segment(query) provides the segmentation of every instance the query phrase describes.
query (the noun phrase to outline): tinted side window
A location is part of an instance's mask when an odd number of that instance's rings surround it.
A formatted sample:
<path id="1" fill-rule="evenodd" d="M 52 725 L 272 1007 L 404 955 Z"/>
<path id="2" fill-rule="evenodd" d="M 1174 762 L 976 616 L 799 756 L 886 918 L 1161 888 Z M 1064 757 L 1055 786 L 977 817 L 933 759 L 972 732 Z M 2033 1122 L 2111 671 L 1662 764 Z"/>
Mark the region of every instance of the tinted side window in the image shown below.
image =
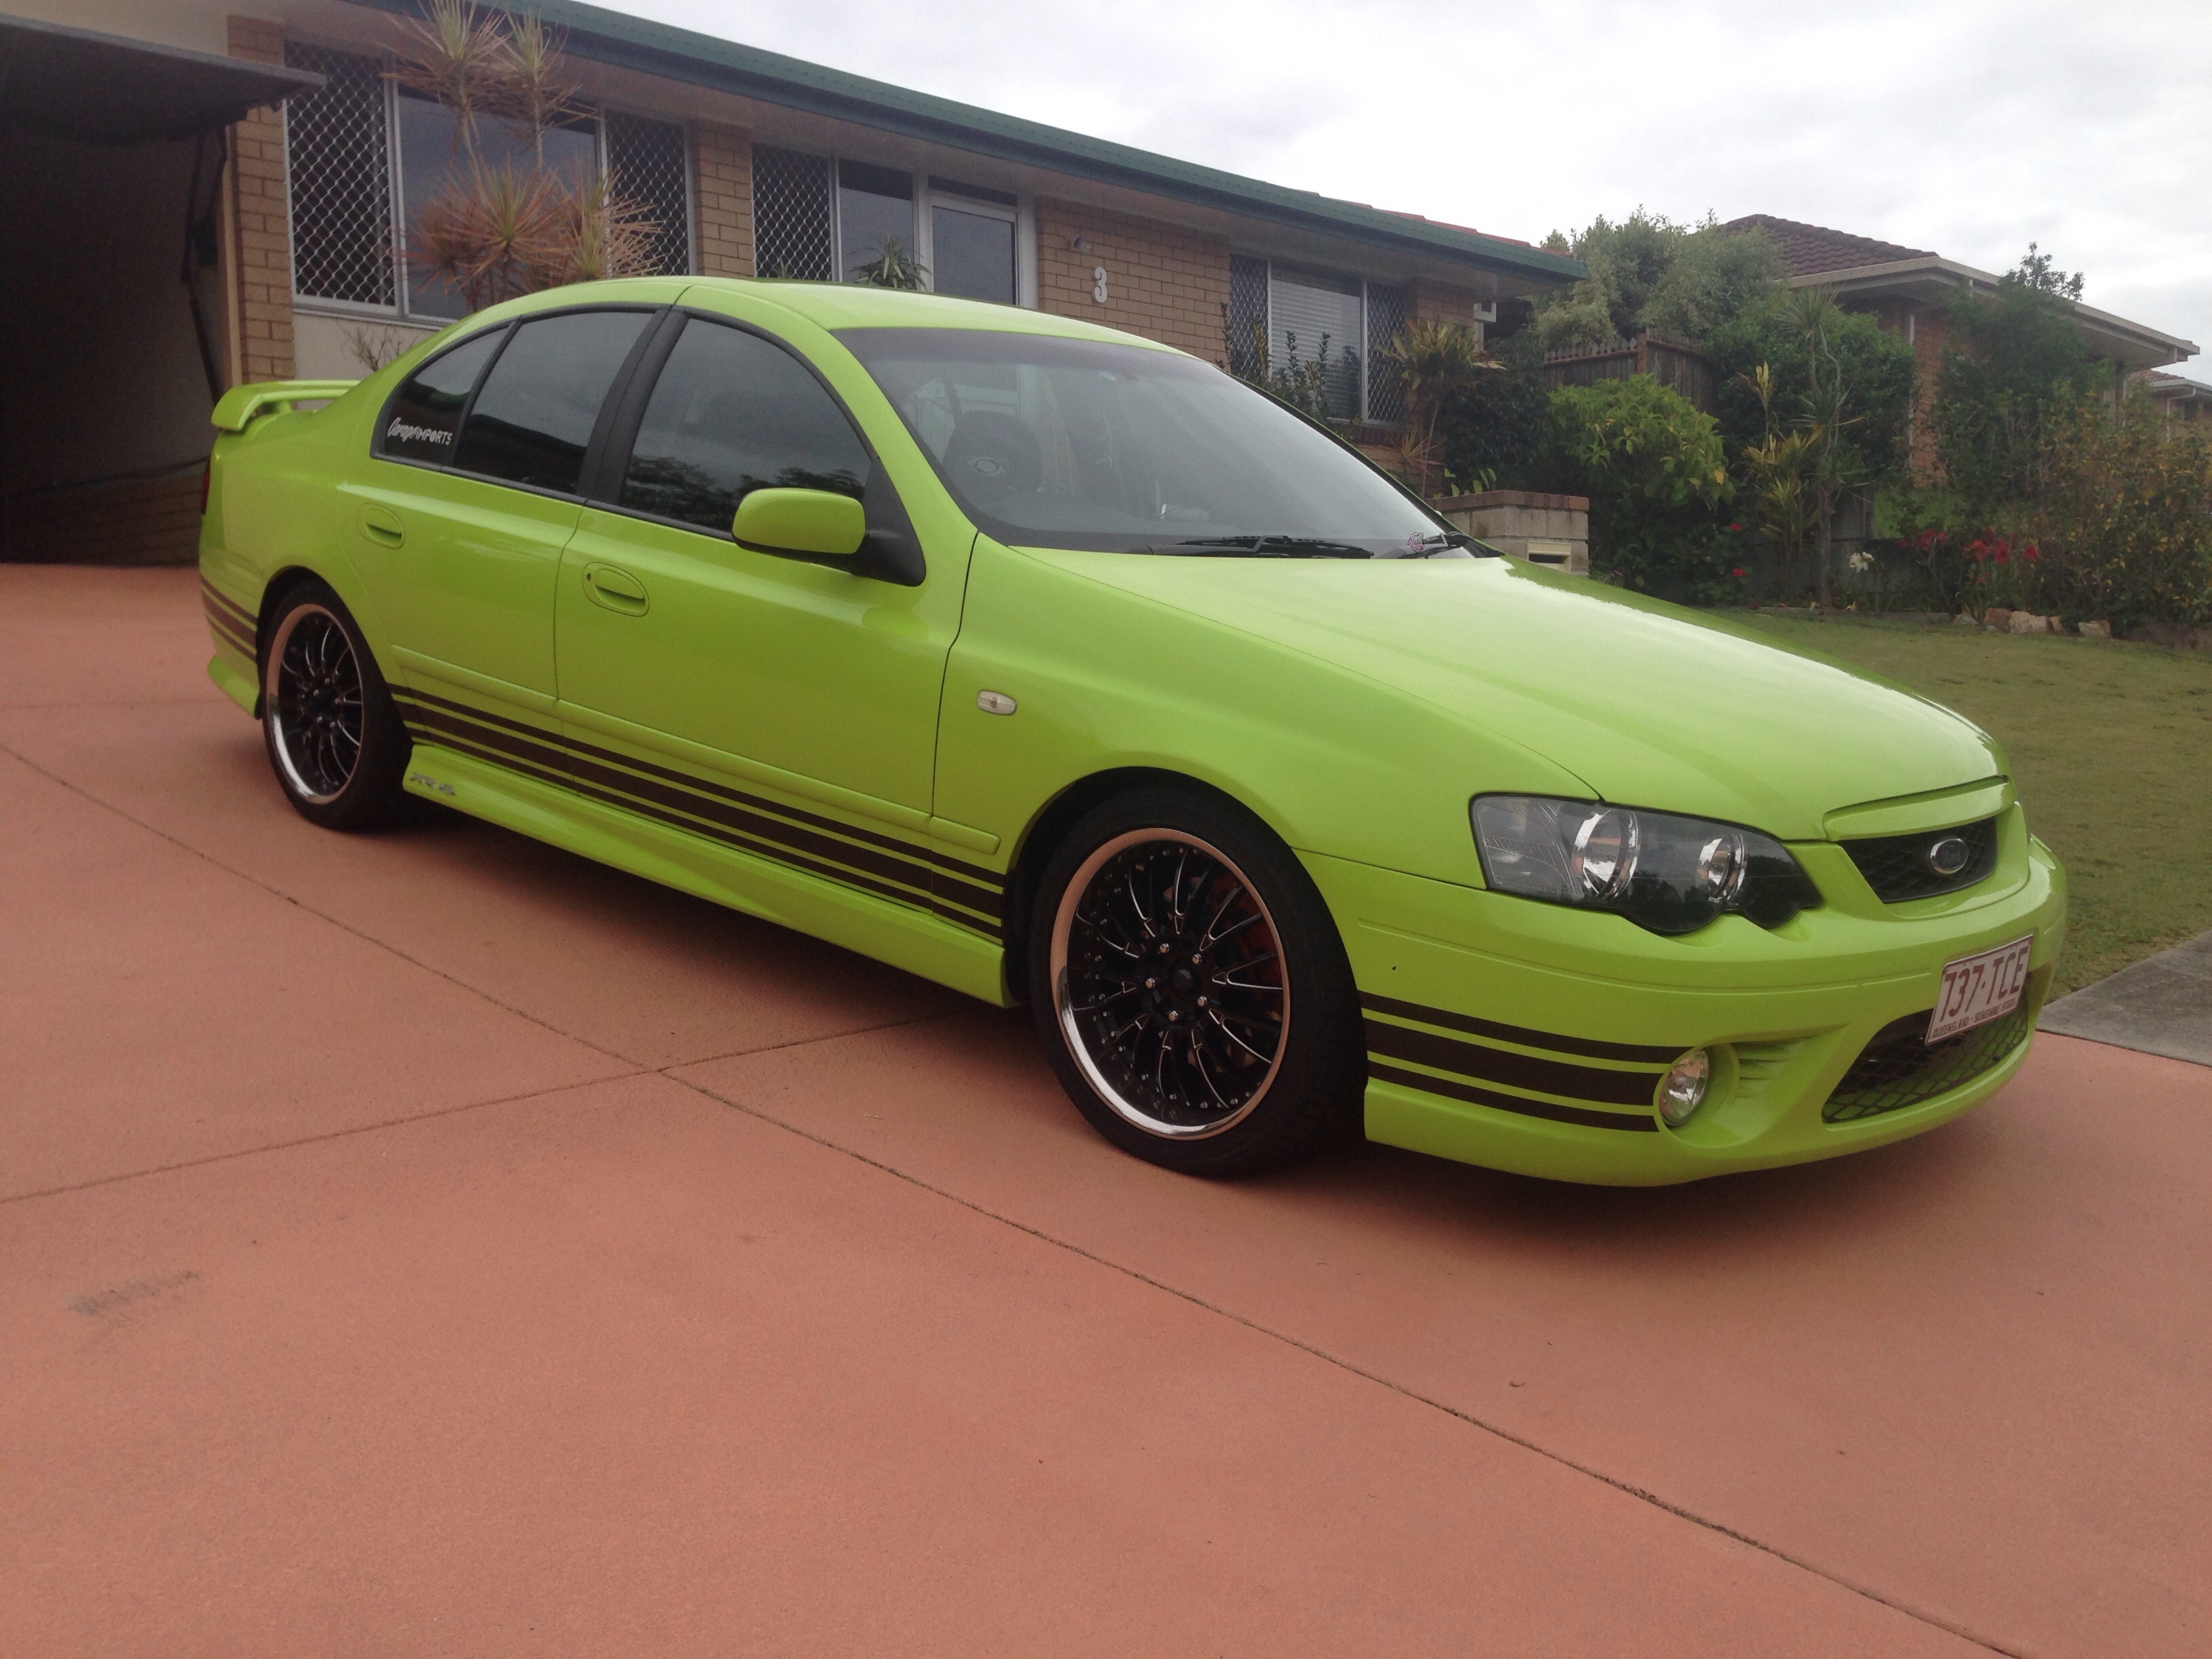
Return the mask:
<path id="1" fill-rule="evenodd" d="M 444 465 L 451 462 L 455 429 L 472 388 L 507 331 L 495 329 L 470 339 L 432 359 L 404 382 L 390 404 L 377 437 L 376 452 L 386 458 Z"/>
<path id="2" fill-rule="evenodd" d="M 578 489 L 586 450 L 607 392 L 653 313 L 633 311 L 604 311 L 561 314 L 524 322 L 487 377 L 463 430 L 453 464 L 462 470 L 504 481 L 565 493 Z"/>
<path id="3" fill-rule="evenodd" d="M 694 319 L 688 321 L 652 391 L 620 495 L 623 507 L 727 534 L 739 499 L 751 489 L 767 486 L 815 488 L 862 497 L 872 466 L 866 451 L 842 410 L 803 366 L 776 345 L 740 330 Z"/>

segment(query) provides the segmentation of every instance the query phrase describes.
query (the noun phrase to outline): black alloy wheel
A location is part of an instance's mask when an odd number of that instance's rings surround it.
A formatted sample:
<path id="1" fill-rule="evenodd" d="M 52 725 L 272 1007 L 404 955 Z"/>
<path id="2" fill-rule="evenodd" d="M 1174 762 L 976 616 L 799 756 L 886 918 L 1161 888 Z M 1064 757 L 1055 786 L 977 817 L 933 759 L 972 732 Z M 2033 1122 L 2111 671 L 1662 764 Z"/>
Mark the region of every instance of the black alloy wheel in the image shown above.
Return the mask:
<path id="1" fill-rule="evenodd" d="M 1146 1159 L 1191 1173 L 1231 1174 L 1267 1167 L 1301 1156 L 1358 1124 L 1364 1051 L 1348 965 L 1327 908 L 1290 851 L 1249 812 L 1197 790 L 1160 789 L 1106 804 L 1081 823 L 1048 867 L 1032 925 L 1030 987 L 1039 1031 L 1068 1094 L 1107 1139 Z"/>
<path id="2" fill-rule="evenodd" d="M 321 827 L 346 830 L 367 830 L 389 822 L 404 803 L 402 779 L 410 745 L 373 657 L 337 596 L 319 582 L 308 582 L 286 593 L 268 632 L 263 668 L 263 719 L 267 750 L 280 785 L 294 807 Z"/>

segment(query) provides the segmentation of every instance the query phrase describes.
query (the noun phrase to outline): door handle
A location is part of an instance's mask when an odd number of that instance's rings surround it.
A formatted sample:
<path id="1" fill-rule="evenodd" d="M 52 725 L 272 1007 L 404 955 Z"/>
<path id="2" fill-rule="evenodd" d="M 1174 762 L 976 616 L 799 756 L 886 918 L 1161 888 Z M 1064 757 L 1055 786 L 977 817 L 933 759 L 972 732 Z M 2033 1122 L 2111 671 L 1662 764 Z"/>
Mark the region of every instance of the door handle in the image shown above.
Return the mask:
<path id="1" fill-rule="evenodd" d="M 390 509 L 378 506 L 369 506 L 363 508 L 360 520 L 360 527 L 364 536 L 372 542 L 386 548 L 398 548 L 404 545 L 405 533 L 403 521 Z"/>
<path id="2" fill-rule="evenodd" d="M 638 617 L 646 613 L 650 605 L 647 589 L 635 577 L 617 567 L 602 562 L 586 565 L 581 576 L 586 595 L 596 603 L 619 614 Z"/>

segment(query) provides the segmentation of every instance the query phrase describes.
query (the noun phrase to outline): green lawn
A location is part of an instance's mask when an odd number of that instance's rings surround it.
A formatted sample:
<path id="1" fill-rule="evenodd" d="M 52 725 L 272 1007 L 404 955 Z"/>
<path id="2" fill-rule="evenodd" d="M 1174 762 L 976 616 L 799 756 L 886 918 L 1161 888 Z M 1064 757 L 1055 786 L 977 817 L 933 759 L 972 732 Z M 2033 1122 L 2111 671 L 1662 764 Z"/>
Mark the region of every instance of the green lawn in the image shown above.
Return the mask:
<path id="1" fill-rule="evenodd" d="M 1759 612 L 1731 614 L 1778 640 L 1871 671 L 1954 708 L 1994 735 L 2008 753 L 2031 830 L 2054 848 L 2069 872 L 2069 937 L 2053 993 L 2075 988 L 2212 927 L 2212 656 L 2147 645 L 2060 637 L 1997 635 L 1954 625 L 1873 618 L 1786 619 Z"/>

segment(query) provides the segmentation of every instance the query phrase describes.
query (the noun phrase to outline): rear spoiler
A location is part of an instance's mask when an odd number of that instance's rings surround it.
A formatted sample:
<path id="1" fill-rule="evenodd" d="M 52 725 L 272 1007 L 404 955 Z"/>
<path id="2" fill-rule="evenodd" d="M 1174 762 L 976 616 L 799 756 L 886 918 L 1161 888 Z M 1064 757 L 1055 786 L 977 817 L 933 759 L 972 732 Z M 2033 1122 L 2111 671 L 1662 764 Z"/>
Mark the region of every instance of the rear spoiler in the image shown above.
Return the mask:
<path id="1" fill-rule="evenodd" d="M 211 415 L 212 424 L 223 431 L 242 432 L 258 415 L 271 410 L 289 411 L 299 403 L 332 400 L 353 388 L 358 381 L 330 380 L 277 381 L 246 384 L 231 388 L 218 401 Z"/>

